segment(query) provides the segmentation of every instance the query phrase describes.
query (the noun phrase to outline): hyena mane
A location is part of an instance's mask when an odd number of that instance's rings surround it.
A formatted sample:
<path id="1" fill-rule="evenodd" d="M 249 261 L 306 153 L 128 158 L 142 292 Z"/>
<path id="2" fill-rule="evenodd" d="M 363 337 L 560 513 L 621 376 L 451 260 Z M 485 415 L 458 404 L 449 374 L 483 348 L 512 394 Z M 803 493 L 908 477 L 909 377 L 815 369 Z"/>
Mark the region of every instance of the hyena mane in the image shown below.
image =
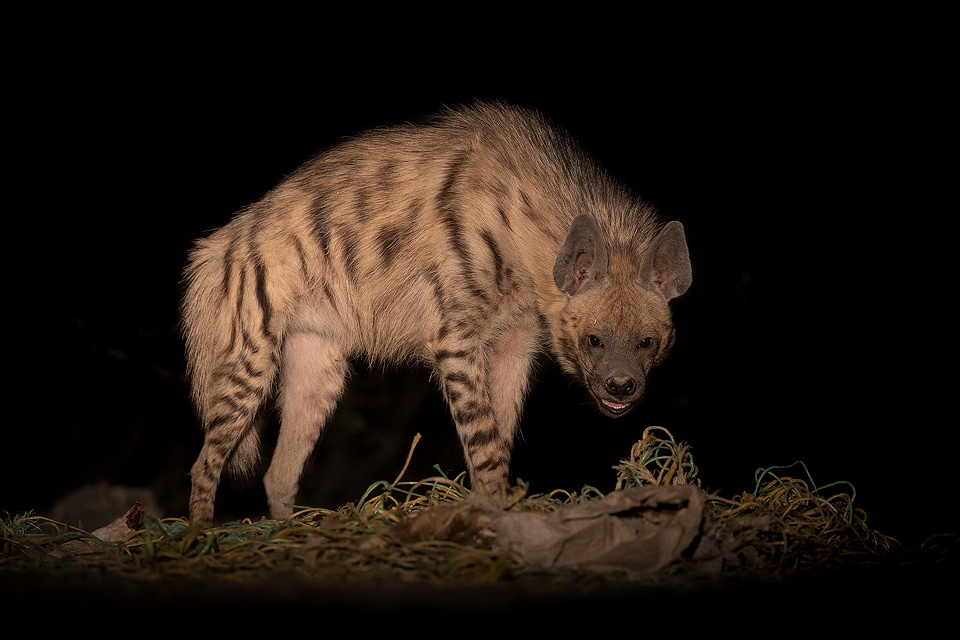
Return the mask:
<path id="1" fill-rule="evenodd" d="M 617 418 L 639 402 L 647 374 L 667 354 L 674 337 L 668 301 L 687 290 L 691 271 L 682 227 L 676 222 L 661 224 L 652 206 L 631 196 L 561 131 L 535 112 L 497 103 L 480 103 L 444 112 L 428 123 L 376 130 L 352 138 L 310 160 L 230 222 L 196 244 L 186 265 L 182 320 L 192 392 L 205 432 L 204 445 L 192 470 L 191 519 L 210 522 L 221 470 L 250 471 L 259 457 L 258 408 L 276 394 L 282 427 L 264 482 L 273 517 L 289 515 L 304 464 L 342 392 L 350 359 L 361 355 L 372 361 L 418 360 L 434 370 L 460 436 L 473 489 L 495 493 L 506 491 L 512 443 L 535 354 L 547 346 L 565 369 L 584 383 L 603 413 Z"/>

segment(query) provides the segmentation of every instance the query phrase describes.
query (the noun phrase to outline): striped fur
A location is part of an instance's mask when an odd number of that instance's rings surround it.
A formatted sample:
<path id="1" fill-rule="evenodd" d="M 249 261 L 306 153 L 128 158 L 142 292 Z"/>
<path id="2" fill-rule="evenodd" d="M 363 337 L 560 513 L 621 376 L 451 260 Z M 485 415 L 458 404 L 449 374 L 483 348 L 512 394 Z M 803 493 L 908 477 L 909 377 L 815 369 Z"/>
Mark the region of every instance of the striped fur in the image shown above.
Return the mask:
<path id="1" fill-rule="evenodd" d="M 182 320 L 193 394 L 205 431 L 205 442 L 192 471 L 191 520 L 212 521 L 215 492 L 225 465 L 242 474 L 253 467 L 259 456 L 258 408 L 276 393 L 282 411 L 278 445 L 264 480 L 273 517 L 289 515 L 304 464 L 342 392 L 350 358 L 361 354 L 373 362 L 418 359 L 434 367 L 462 442 L 473 488 L 496 493 L 507 489 L 510 452 L 535 353 L 549 347 L 566 370 L 583 381 L 607 415 L 621 416 L 638 401 L 647 372 L 667 353 L 674 335 L 667 301 L 688 288 L 690 269 L 682 227 L 674 221 L 662 227 L 650 206 L 635 199 L 611 180 L 564 134 L 535 113 L 499 104 L 479 104 L 442 113 L 429 125 L 376 130 L 346 141 L 306 163 L 258 202 L 238 213 L 231 222 L 196 244 L 186 269 Z"/>

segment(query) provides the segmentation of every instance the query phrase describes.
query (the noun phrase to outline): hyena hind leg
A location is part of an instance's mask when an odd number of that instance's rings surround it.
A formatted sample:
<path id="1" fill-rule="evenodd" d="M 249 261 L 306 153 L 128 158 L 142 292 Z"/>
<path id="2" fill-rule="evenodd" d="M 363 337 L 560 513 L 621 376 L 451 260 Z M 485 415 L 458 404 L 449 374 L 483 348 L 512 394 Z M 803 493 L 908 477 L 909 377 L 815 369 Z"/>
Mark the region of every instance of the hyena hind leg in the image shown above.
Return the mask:
<path id="1" fill-rule="evenodd" d="M 191 522 L 206 525 L 211 524 L 213 520 L 215 496 L 224 465 L 230 454 L 229 447 L 224 445 L 216 436 L 212 439 L 208 432 L 200 453 L 191 470 L 191 494 L 189 508 L 189 517 Z"/>
<path id="2" fill-rule="evenodd" d="M 281 422 L 278 441 L 264 481 L 271 517 L 279 519 L 291 516 L 292 510 L 288 505 L 294 503 L 305 464 L 320 438 L 325 423 L 340 399 L 348 369 L 348 362 L 337 343 L 330 339 L 311 333 L 298 333 L 287 336 L 283 349 L 283 366 L 281 390 Z"/>
<path id="3" fill-rule="evenodd" d="M 232 472 L 237 475 L 243 475 L 251 470 L 258 458 L 258 452 L 253 449 L 258 446 L 260 425 L 257 414 L 266 394 L 264 390 L 258 391 L 246 383 L 246 393 L 224 393 L 220 400 L 212 403 L 205 418 L 206 427 L 203 447 L 191 470 L 191 493 L 189 509 L 190 521 L 209 525 L 213 521 L 215 497 L 224 467 L 230 462 Z M 273 376 L 264 376 L 267 380 Z"/>

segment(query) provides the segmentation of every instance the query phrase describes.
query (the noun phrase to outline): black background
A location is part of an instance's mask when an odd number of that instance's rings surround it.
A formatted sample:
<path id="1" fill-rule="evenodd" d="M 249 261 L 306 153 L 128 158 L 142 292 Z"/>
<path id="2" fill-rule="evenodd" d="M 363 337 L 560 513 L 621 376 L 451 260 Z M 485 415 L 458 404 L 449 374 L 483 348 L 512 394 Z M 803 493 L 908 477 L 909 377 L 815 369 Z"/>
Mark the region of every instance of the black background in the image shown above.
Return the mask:
<path id="1" fill-rule="evenodd" d="M 951 402 L 955 345 L 952 333 L 950 236 L 956 203 L 944 200 L 955 141 L 947 128 L 938 41 L 920 31 L 920 47 L 889 37 L 862 38 L 855 23 L 831 27 L 764 22 L 763 35 L 706 24 L 695 33 L 682 23 L 666 34 L 656 23 L 634 22 L 614 32 L 578 22 L 544 44 L 499 28 L 430 43 L 411 33 L 387 43 L 364 30 L 347 28 L 331 43 L 331 27 L 289 18 L 251 31 L 188 28 L 189 20 L 111 32 L 46 34 L 14 64 L 10 102 L 6 292 L 8 415 L 1 444 L 0 511 L 45 510 L 70 490 L 96 481 L 153 487 L 167 516 L 186 515 L 189 468 L 202 444 L 184 383 L 182 346 L 176 326 L 180 274 L 191 242 L 258 198 L 312 154 L 370 126 L 397 123 L 481 97 L 539 108 L 568 130 L 615 175 L 685 225 L 694 269 L 693 286 L 674 306 L 679 340 L 668 364 L 654 374 L 646 404 L 622 420 L 604 419 L 547 358 L 539 368 L 517 443 L 514 472 L 539 491 L 588 485 L 611 491 L 617 464 L 648 425 L 661 425 L 692 446 L 703 484 L 728 496 L 753 489 L 756 469 L 803 460 L 817 484 L 852 482 L 870 524 L 908 542 L 957 527 L 952 470 L 956 441 Z M 464 466 L 446 409 L 425 370 L 369 370 L 359 362 L 344 404 L 308 471 L 302 502 L 330 508 L 357 499 L 374 480 L 394 480 L 416 431 L 424 435 L 406 479 L 432 475 L 434 463 L 457 474 Z M 221 489 L 218 516 L 257 516 L 265 511 L 258 483 L 229 482 Z M 275 43 L 293 26 L 308 45 L 295 50 Z"/>

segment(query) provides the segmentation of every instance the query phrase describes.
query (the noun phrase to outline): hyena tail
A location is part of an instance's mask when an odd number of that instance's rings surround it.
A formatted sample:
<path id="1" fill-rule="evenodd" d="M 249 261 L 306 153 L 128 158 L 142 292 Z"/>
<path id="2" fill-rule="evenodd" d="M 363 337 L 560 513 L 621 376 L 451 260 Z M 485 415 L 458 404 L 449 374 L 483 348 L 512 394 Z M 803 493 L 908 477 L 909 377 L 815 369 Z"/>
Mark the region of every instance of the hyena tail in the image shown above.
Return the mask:
<path id="1" fill-rule="evenodd" d="M 271 327 L 271 307 L 267 293 L 265 267 L 256 255 L 237 256 L 230 245 L 225 250 L 215 235 L 199 244 L 192 255 L 186 271 L 182 321 L 192 392 L 205 433 L 203 449 L 192 469 L 191 520 L 212 521 L 214 498 L 222 471 L 229 464 L 230 472 L 246 474 L 254 469 L 260 458 L 258 411 L 273 391 L 279 365 L 280 337 Z"/>

